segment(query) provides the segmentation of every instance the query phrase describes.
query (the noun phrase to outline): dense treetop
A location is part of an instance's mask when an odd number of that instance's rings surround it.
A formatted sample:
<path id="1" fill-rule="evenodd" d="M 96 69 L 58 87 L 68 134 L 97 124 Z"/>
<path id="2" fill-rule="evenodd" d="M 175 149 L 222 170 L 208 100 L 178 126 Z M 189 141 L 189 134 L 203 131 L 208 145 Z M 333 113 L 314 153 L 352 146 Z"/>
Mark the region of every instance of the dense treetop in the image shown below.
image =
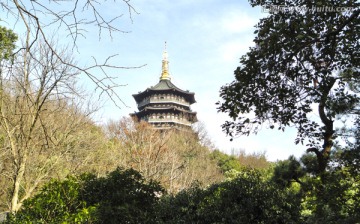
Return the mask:
<path id="1" fill-rule="evenodd" d="M 308 143 L 308 150 L 314 152 L 318 155 L 319 171 L 323 171 L 327 163 L 330 151 L 337 134 L 334 127 L 334 122 L 339 114 L 353 113 L 360 98 L 359 95 L 349 89 L 349 83 L 358 80 L 360 64 L 360 32 L 359 3 L 352 1 L 311 1 L 307 0 L 295 1 L 270 1 L 249 1 L 254 6 L 275 5 L 305 7 L 310 9 L 314 6 L 320 7 L 330 5 L 336 7 L 347 7 L 353 9 L 342 12 L 337 12 L 290 10 L 273 11 L 266 17 L 260 20 L 256 27 L 255 47 L 250 48 L 249 52 L 240 59 L 240 65 L 235 71 L 235 81 L 221 88 L 220 94 L 223 100 L 220 104 L 219 110 L 228 114 L 233 119 L 223 124 L 223 129 L 231 136 L 256 133 L 261 125 L 282 130 L 289 126 L 296 126 L 298 133 L 295 143 Z M 318 114 L 319 119 L 313 119 L 313 112 Z M 314 112 L 313 107 L 318 107 Z"/>

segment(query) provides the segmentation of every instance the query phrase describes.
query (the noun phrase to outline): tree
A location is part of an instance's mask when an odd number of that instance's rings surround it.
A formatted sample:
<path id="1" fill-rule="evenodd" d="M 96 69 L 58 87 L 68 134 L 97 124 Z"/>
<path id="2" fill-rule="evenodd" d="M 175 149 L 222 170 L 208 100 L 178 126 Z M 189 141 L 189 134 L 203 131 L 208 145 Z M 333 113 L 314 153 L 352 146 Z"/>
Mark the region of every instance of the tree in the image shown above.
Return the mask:
<path id="1" fill-rule="evenodd" d="M 2 162 L 6 163 L 0 177 L 6 183 L 11 183 L 7 200 L 9 208 L 12 212 L 16 212 L 22 206 L 22 202 L 33 194 L 42 182 L 50 176 L 60 173 L 62 161 L 75 147 L 69 143 L 74 142 L 74 133 L 83 128 L 90 122 L 89 117 L 93 111 L 91 108 L 87 109 L 81 97 L 84 96 L 75 84 L 79 74 L 75 69 L 62 62 L 74 63 L 70 57 L 66 55 L 66 51 L 62 51 L 62 60 L 54 56 L 54 52 L 45 44 L 39 44 L 29 52 L 23 51 L 23 56 L 15 55 L 13 62 L 2 67 L 2 73 L 0 89 L 0 133 L 2 137 L 2 153 L 0 158 Z"/>
<path id="2" fill-rule="evenodd" d="M 53 180 L 48 183 L 42 188 L 38 194 L 24 202 L 24 207 L 14 215 L 10 215 L 9 223 L 155 223 L 155 208 L 158 200 L 163 191 L 162 187 L 157 183 L 151 180 L 147 181 L 136 171 L 131 169 L 127 170 L 118 168 L 104 177 L 97 178 L 94 174 L 85 174 L 74 177 L 69 176 L 64 181 Z"/>
<path id="3" fill-rule="evenodd" d="M 198 121 L 192 125 L 192 128 L 198 137 L 201 144 L 206 147 L 210 150 L 215 150 L 216 148 L 213 142 L 212 141 L 210 136 L 206 128 L 206 124 L 200 121 Z"/>
<path id="4" fill-rule="evenodd" d="M 59 156 L 67 154 L 72 147 L 67 141 L 73 132 L 83 124 L 90 121 L 85 114 L 79 115 L 79 111 L 84 109 L 85 105 L 81 105 L 78 96 L 82 95 L 74 85 L 79 75 L 84 74 L 95 84 L 100 96 L 107 95 L 118 107 L 121 100 L 114 88 L 120 86 L 107 72 L 107 68 L 130 68 L 110 64 L 111 55 L 103 62 L 98 62 L 94 57 L 94 62 L 87 66 L 80 66 L 69 56 L 77 47 L 77 42 L 83 37 L 90 26 L 95 25 L 99 30 L 99 40 L 105 30 L 111 38 L 114 32 L 122 32 L 115 24 L 120 15 L 109 18 L 100 7 L 108 2 L 78 1 L 70 2 L 48 1 L 49 2 L 12 0 L 0 3 L 2 13 L 7 24 L 18 31 L 23 27 L 22 41 L 17 43 L 19 47 L 13 51 L 16 36 L 8 30 L 1 29 L 1 59 L 14 59 L 14 65 L 10 62 L 2 63 L 0 68 L 1 78 L 1 123 L 4 147 L 6 155 L 0 154 L 11 166 L 12 170 L 2 173 L 2 178 L 13 184 L 11 188 L 9 208 L 13 213 L 21 207 L 23 201 L 30 196 L 49 173 L 59 162 Z M 62 41 L 68 40 L 68 48 L 71 52 L 56 47 L 52 33 L 57 33 L 63 36 Z M 122 0 L 131 15 L 135 11 L 128 1 Z M 43 163 L 30 163 L 37 156 Z M 111 3 L 113 7 L 121 7 L 121 4 Z M 28 168 L 28 164 L 39 164 Z M 36 177 L 30 177 L 33 173 Z"/>
<path id="5" fill-rule="evenodd" d="M 347 132 L 352 139 L 353 141 L 348 140 L 348 147 L 347 147 L 342 151 L 340 155 L 340 159 L 337 162 L 350 169 L 350 172 L 352 172 L 354 176 L 359 176 L 360 178 L 360 117 L 359 115 L 356 119 L 353 129 L 347 130 Z"/>
<path id="6" fill-rule="evenodd" d="M 82 190 L 82 198 L 88 205 L 97 206 L 96 216 L 100 223 L 155 223 L 155 208 L 160 196 L 164 191 L 162 187 L 155 181 L 144 179 L 140 173 L 132 169 L 125 170 L 121 168 L 118 168 L 104 177 L 97 178 L 94 176 L 87 177 Z"/>
<path id="7" fill-rule="evenodd" d="M 300 10 L 283 10 L 270 12 L 269 16 L 260 20 L 256 27 L 255 47 L 250 48 L 249 52 L 240 59 L 241 65 L 235 71 L 235 81 L 221 88 L 220 95 L 223 100 L 220 104 L 219 111 L 227 113 L 233 120 L 225 123 L 222 127 L 231 136 L 242 134 L 248 135 L 258 131 L 259 126 L 266 124 L 268 127 L 283 130 L 287 127 L 296 126 L 298 133 L 295 144 L 307 142 L 307 152 L 315 153 L 317 160 L 317 173 L 321 174 L 325 171 L 329 161 L 331 149 L 338 134 L 335 130 L 334 123 L 338 115 L 353 110 L 360 99 L 359 95 L 347 88 L 346 83 L 358 80 L 360 51 L 359 2 L 338 0 L 332 1 L 331 6 L 335 8 L 351 8 L 352 10 L 339 12 L 317 11 L 310 11 L 315 7 L 319 8 L 328 6 L 328 1 L 301 0 L 296 2 L 288 0 L 268 0 L 264 1 L 250 0 L 252 6 L 271 6 L 279 5 L 287 7 L 307 7 L 308 11 Z M 312 119 L 313 107 L 317 107 L 316 111 L 320 119 Z"/>
<path id="8" fill-rule="evenodd" d="M 354 142 L 348 142 L 346 146 L 336 145 L 331 153 L 330 164 L 322 175 L 321 180 L 317 175 L 317 171 L 316 156 L 309 154 L 305 154 L 298 160 L 291 156 L 288 160 L 276 162 L 273 178 L 280 188 L 289 188 L 300 187 L 300 192 L 302 196 L 302 218 L 305 223 L 354 223 L 359 222 L 360 217 L 358 212 L 360 208 L 360 194 L 358 187 L 360 183 L 359 160 L 359 119 L 357 119 L 353 130 L 348 130 L 348 135 L 353 137 Z"/>
<path id="9" fill-rule="evenodd" d="M 15 30 L 21 30 L 21 36 L 24 37 L 17 50 L 13 53 L 25 56 L 23 60 L 30 60 L 32 57 L 31 50 L 41 44 L 46 45 L 54 57 L 60 62 L 85 75 L 95 84 L 100 96 L 105 95 L 109 98 L 119 107 L 122 101 L 114 89 L 120 86 L 115 80 L 116 78 L 108 74 L 108 69 L 123 69 L 136 68 L 111 64 L 110 61 L 115 55 L 109 56 L 101 63 L 93 56 L 93 63 L 85 67 L 67 60 L 59 50 L 53 47 L 52 38 L 53 33 L 61 35 L 61 39 L 67 43 L 69 51 L 79 51 L 77 45 L 78 41 L 85 39 L 89 30 L 94 27 L 98 29 L 98 33 L 99 41 L 104 35 L 112 38 L 115 33 L 124 33 L 118 26 L 118 21 L 124 10 L 128 12 L 131 20 L 133 13 L 137 13 L 128 0 L 120 0 L 123 4 L 118 4 L 118 2 L 98 1 L 45 1 L 47 2 L 35 1 L 11 0 L 0 2 L 0 9 L 3 16 L 0 21 L 4 21 Z M 106 7 L 111 7 L 113 13 L 109 14 Z"/>
<path id="10" fill-rule="evenodd" d="M 234 170 L 240 171 L 242 167 L 242 165 L 238 159 L 233 155 L 228 155 L 218 150 L 213 150 L 215 151 L 211 152 L 211 158 L 216 161 L 217 165 L 220 169 L 222 173 L 226 173 L 227 171 Z"/>
<path id="11" fill-rule="evenodd" d="M 35 195 L 25 201 L 22 209 L 14 215 L 10 214 L 6 223 L 80 223 L 93 223 L 96 219 L 95 210 L 96 212 L 96 206 L 89 206 L 81 197 L 81 189 L 84 182 L 81 178 L 71 177 L 70 176 L 61 181 L 57 180 L 52 180 L 41 188 L 41 190 Z"/>
<path id="12" fill-rule="evenodd" d="M 265 177 L 259 170 L 244 168 L 238 174 L 235 179 L 212 185 L 203 190 L 196 185 L 191 188 L 183 190 L 176 195 L 164 196 L 161 200 L 158 211 L 159 215 L 160 223 L 300 223 L 300 199 L 297 194 L 291 191 L 284 191 L 280 189 L 270 180 Z"/>
<path id="13" fill-rule="evenodd" d="M 211 159 L 209 149 L 200 144 L 197 134 L 189 130 L 188 132 L 175 130 L 161 131 L 155 129 L 145 122 L 135 122 L 129 118 L 124 118 L 118 121 L 111 121 L 105 128 L 105 129 L 113 148 L 119 153 L 119 161 L 125 168 L 132 168 L 139 171 L 146 179 L 153 179 L 160 182 L 169 192 L 176 192 L 189 186 L 196 180 L 205 184 L 209 184 L 219 180 L 221 176 L 215 164 Z M 207 169 L 207 173 L 202 171 Z"/>
<path id="14" fill-rule="evenodd" d="M 7 29 L 4 27 L 0 26 L 0 62 L 3 62 L 3 60 L 8 60 L 12 58 L 13 52 L 15 48 L 15 43 L 17 40 L 17 35 L 13 32 L 11 30 Z M 1 75 L 1 71 L 0 73 Z"/>

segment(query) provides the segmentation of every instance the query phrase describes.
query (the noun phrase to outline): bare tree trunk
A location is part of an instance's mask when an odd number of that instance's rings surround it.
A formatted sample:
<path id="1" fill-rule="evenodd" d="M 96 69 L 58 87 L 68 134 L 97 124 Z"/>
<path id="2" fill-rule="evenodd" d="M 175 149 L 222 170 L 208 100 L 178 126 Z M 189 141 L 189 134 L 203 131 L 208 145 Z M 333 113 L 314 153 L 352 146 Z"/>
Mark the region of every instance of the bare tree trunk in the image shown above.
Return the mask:
<path id="1" fill-rule="evenodd" d="M 19 194 L 21 186 L 21 182 L 23 181 L 24 174 L 25 172 L 27 156 L 25 154 L 24 156 L 20 162 L 19 167 L 15 175 L 14 184 L 12 195 L 10 211 L 14 213 L 18 211 L 22 204 L 23 203 L 19 203 Z"/>

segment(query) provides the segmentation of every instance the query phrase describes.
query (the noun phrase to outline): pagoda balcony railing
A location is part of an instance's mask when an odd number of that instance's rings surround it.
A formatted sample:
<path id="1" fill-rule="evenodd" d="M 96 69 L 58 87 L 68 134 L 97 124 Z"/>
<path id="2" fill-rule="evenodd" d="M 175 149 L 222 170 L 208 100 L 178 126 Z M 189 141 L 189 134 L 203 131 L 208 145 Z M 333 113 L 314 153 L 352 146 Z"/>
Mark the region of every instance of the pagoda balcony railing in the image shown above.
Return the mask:
<path id="1" fill-rule="evenodd" d="M 174 118 L 149 118 L 148 117 L 147 122 L 152 123 L 173 123 L 182 124 L 187 126 L 191 126 L 192 123 L 188 121 L 184 120 L 182 120 Z"/>
<path id="2" fill-rule="evenodd" d="M 173 103 L 185 106 L 190 106 L 190 103 L 189 103 L 182 101 L 174 99 L 149 99 L 151 100 L 147 99 L 149 100 L 145 100 L 138 104 L 138 107 L 141 107 L 146 105 L 150 103 Z"/>

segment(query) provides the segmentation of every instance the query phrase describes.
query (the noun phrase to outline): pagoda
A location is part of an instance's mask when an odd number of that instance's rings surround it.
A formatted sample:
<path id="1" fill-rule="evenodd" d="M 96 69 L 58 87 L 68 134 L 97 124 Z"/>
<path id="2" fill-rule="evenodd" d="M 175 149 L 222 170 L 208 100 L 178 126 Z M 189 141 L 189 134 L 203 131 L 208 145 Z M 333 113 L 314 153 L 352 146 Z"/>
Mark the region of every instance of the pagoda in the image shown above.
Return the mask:
<path id="1" fill-rule="evenodd" d="M 196 102 L 194 96 L 194 92 L 185 91 L 172 84 L 169 72 L 169 66 L 168 55 L 166 49 L 166 42 L 162 62 L 162 70 L 159 82 L 154 86 L 152 86 L 144 91 L 137 94 L 132 94 L 135 100 L 139 111 L 129 115 L 137 121 L 145 121 L 152 125 L 155 129 L 169 129 L 173 128 L 180 129 L 185 129 L 190 128 L 193 123 L 197 121 L 196 112 L 191 111 L 190 105 Z"/>

